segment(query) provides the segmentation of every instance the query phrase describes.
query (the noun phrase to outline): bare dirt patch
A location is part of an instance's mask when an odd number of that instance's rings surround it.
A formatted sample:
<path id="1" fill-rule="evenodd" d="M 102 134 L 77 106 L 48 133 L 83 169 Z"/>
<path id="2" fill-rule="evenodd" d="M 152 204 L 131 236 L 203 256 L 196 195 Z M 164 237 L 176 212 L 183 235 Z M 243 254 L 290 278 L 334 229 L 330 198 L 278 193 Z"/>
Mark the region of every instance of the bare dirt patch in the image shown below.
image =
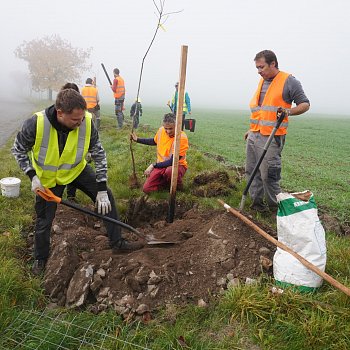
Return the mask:
<path id="1" fill-rule="evenodd" d="M 236 185 L 231 181 L 229 176 L 226 171 L 214 171 L 210 172 L 204 172 L 196 176 L 193 181 L 191 192 L 194 195 L 198 197 L 212 197 L 225 196 L 229 195 L 232 190 L 236 189 Z"/>
<path id="2" fill-rule="evenodd" d="M 135 315 L 147 315 L 156 308 L 170 304 L 208 302 L 211 296 L 215 296 L 231 284 L 244 283 L 247 278 L 255 279 L 263 271 L 270 271 L 274 248 L 269 243 L 230 214 L 220 211 L 203 211 L 193 208 L 182 213 L 179 218 L 170 224 L 156 214 L 155 208 L 167 208 L 167 202 L 144 202 L 140 212 L 141 218 L 148 213 L 147 221 L 139 220 L 137 225 L 140 231 L 146 234 L 152 234 L 156 239 L 179 242 L 175 245 L 163 246 L 146 246 L 142 249 L 128 254 L 113 254 L 109 246 L 104 227 L 99 221 L 73 210 L 62 206 L 58 208 L 52 234 L 51 256 L 48 262 L 44 278 L 44 285 L 46 292 L 55 303 L 69 307 L 86 307 L 94 312 L 99 312 L 111 307 L 124 316 Z M 124 232 L 128 239 L 138 239 L 132 234 Z"/>

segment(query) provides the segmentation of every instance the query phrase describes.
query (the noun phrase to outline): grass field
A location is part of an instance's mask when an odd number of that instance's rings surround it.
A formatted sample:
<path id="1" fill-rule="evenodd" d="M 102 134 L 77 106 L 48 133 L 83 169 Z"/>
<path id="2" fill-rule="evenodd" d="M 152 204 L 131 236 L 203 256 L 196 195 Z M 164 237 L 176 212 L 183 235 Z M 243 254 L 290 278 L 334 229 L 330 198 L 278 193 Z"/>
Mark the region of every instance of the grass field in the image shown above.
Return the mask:
<path id="1" fill-rule="evenodd" d="M 290 124 L 283 153 L 282 178 L 281 184 L 283 189 L 287 191 L 300 191 L 308 189 L 314 193 L 316 201 L 320 207 L 336 216 L 343 221 L 349 220 L 350 206 L 350 145 L 349 130 L 350 116 L 325 115 L 307 114 L 290 118 Z M 192 117 L 196 119 L 196 133 L 187 132 L 191 144 L 200 151 L 222 156 L 231 164 L 244 165 L 245 157 L 245 143 L 242 137 L 248 128 L 248 111 L 206 110 L 199 110 L 194 112 Z M 144 114 L 141 118 L 141 123 L 148 124 L 155 128 L 159 127 L 163 114 L 169 111 L 165 108 L 144 108 Z M 103 108 L 106 114 L 111 115 L 114 106 L 107 106 Z"/>
<path id="2" fill-rule="evenodd" d="M 326 283 L 316 294 L 303 294 L 289 290 L 278 297 L 271 295 L 270 291 L 273 281 L 264 275 L 257 286 L 242 286 L 228 290 L 221 298 L 212 301 L 208 309 L 201 309 L 195 306 L 167 308 L 159 311 L 155 319 L 147 324 L 124 322 L 111 311 L 97 316 L 88 313 L 64 310 L 42 311 L 47 302 L 42 292 L 39 279 L 31 277 L 25 251 L 25 241 L 21 235 L 33 231 L 33 195 L 30 191 L 30 182 L 19 170 L 9 151 L 10 141 L 0 152 L 0 177 L 13 176 L 22 178 L 21 197 L 14 199 L 0 198 L 0 349 L 15 348 L 13 339 L 22 342 L 18 349 L 156 349 L 296 349 L 350 349 L 350 298 Z M 350 144 L 348 137 L 348 117 L 310 115 L 292 118 L 286 145 L 283 154 L 283 187 L 287 190 L 312 190 L 319 205 L 345 222 L 349 220 L 350 204 L 349 162 Z M 194 201 L 189 192 L 190 181 L 198 172 L 208 169 L 224 168 L 224 164 L 203 156 L 204 152 L 225 157 L 227 164 L 244 165 L 244 145 L 243 136 L 248 126 L 246 112 L 198 110 L 192 116 L 197 119 L 196 133 L 188 133 L 191 147 L 188 157 L 190 169 L 185 178 L 185 191 L 178 196 L 183 200 Z M 127 129 L 117 132 L 114 127 L 116 122 L 112 116 L 113 106 L 104 106 L 101 138 L 107 152 L 109 165 L 109 184 L 118 199 L 119 208 L 123 213 L 129 197 L 140 195 L 139 190 L 129 190 L 127 177 L 132 173 Z M 350 239 L 327 232 L 328 259 L 327 272 L 344 284 L 350 287 Z M 155 129 L 140 133 L 140 136 L 152 137 L 167 109 L 149 108 L 144 106 L 144 115 L 140 121 Z M 154 159 L 154 151 L 140 145 L 134 146 L 138 176 Z M 241 188 L 225 200 L 237 206 Z M 208 199 L 201 202 L 202 206 L 217 206 L 216 199 Z M 167 198 L 167 193 L 159 193 L 158 198 Z M 85 339 L 86 345 L 82 345 L 80 339 Z"/>

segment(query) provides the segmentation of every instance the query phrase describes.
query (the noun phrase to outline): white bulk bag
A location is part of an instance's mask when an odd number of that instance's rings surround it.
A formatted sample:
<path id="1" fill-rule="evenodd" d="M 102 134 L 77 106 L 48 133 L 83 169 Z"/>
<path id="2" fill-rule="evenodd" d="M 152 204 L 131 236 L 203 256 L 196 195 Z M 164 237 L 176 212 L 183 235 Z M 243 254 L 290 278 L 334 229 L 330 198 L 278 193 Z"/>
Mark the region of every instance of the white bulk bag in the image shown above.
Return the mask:
<path id="1" fill-rule="evenodd" d="M 277 195 L 278 206 L 277 219 L 277 228 L 278 240 L 300 255 L 312 264 L 324 272 L 326 264 L 326 250 L 325 233 L 322 225 L 318 217 L 318 213 L 316 204 L 313 195 L 310 191 L 305 191 L 298 193 L 281 193 Z M 296 285 L 301 290 L 309 291 L 321 286 L 322 282 L 322 277 L 321 277 L 300 263 L 297 259 L 287 252 L 279 248 L 277 248 L 273 261 L 273 267 L 274 277 L 278 285 Z"/>

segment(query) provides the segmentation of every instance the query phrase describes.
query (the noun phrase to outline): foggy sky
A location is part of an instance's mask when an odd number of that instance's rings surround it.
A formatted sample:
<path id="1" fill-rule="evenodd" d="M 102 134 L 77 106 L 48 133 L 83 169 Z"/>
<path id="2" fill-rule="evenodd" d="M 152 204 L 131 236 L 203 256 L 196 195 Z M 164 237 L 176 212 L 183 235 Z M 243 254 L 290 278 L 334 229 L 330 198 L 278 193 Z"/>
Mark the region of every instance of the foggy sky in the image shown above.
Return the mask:
<path id="1" fill-rule="evenodd" d="M 193 112 L 198 107 L 244 109 L 248 110 L 248 104 L 257 86 L 259 78 L 253 60 L 256 53 L 264 49 L 272 49 L 277 55 L 280 69 L 291 73 L 301 81 L 306 94 L 310 98 L 312 112 L 348 114 L 347 102 L 350 94 L 348 86 L 350 47 L 350 27 L 349 20 L 350 6 L 348 0 L 296 0 L 292 1 L 228 0 L 165 0 L 165 12 L 183 10 L 183 12 L 171 15 L 165 24 L 166 32 L 160 30 L 145 62 L 140 95 L 144 105 L 165 105 L 173 93 L 175 83 L 179 77 L 180 55 L 181 45 L 188 45 L 188 55 L 186 88 L 191 98 Z M 157 22 L 157 17 L 152 0 L 130 0 L 126 1 L 108 0 L 99 1 L 67 0 L 54 1 L 40 0 L 13 0 L 2 2 L 0 29 L 1 41 L 1 95 L 17 95 L 11 88 L 14 71 L 28 72 L 27 63 L 14 57 L 13 52 L 24 40 L 28 41 L 56 33 L 76 47 L 83 48 L 94 47 L 91 56 L 92 70 L 84 74 L 79 83 L 80 87 L 87 77 L 96 75 L 102 102 L 113 103 L 113 96 L 100 65 L 104 63 L 111 77 L 113 68 L 118 67 L 126 83 L 127 94 L 126 102 L 129 106 L 136 96 L 138 80 L 142 59 L 153 35 Z"/>

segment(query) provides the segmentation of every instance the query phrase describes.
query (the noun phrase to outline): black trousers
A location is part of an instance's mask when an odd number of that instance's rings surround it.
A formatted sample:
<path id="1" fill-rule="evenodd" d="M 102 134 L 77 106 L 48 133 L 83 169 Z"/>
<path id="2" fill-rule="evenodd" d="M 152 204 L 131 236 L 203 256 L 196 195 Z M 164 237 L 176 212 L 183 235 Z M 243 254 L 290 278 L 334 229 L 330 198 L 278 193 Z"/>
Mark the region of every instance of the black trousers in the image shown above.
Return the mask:
<path id="1" fill-rule="evenodd" d="M 53 202 L 47 202 L 39 196 L 36 196 L 35 208 L 37 217 L 36 220 L 34 242 L 34 249 L 35 259 L 43 260 L 47 260 L 49 256 L 50 246 L 50 234 L 52 225 L 57 207 L 57 204 Z M 87 164 L 82 172 L 72 183 L 75 187 L 79 189 L 91 198 L 93 202 L 95 202 L 98 190 L 97 189 L 96 175 L 92 168 Z M 120 226 L 104 221 L 111 246 L 121 239 L 121 231 Z M 112 209 L 106 216 L 119 220 L 119 217 L 113 195 L 110 189 L 107 190 Z M 50 189 L 55 195 L 61 197 L 66 186 L 64 185 L 57 185 Z"/>

